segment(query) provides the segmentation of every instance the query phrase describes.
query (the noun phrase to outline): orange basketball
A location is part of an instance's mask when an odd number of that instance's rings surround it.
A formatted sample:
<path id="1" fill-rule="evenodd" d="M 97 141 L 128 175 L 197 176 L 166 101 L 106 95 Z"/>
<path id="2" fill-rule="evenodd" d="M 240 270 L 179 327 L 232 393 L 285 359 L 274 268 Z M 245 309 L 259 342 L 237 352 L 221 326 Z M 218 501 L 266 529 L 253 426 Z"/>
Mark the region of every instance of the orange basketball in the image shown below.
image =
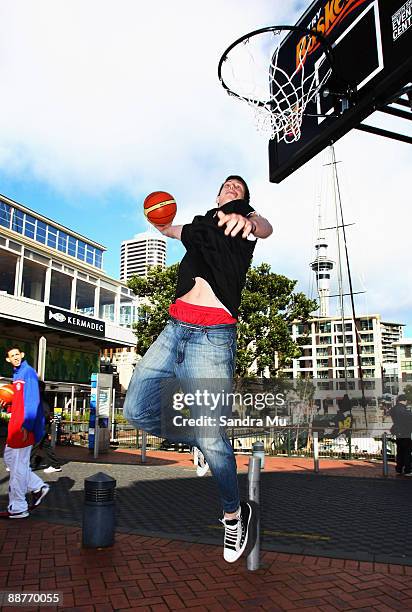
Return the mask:
<path id="1" fill-rule="evenodd" d="M 12 384 L 8 384 L 6 385 L 0 386 L 0 401 L 4 402 L 6 404 L 10 404 L 12 401 L 14 393 L 13 385 Z"/>
<path id="2" fill-rule="evenodd" d="M 154 225 L 166 225 L 172 222 L 176 214 L 176 201 L 172 195 L 163 191 L 157 191 L 148 195 L 144 201 L 144 213 L 147 219 Z"/>

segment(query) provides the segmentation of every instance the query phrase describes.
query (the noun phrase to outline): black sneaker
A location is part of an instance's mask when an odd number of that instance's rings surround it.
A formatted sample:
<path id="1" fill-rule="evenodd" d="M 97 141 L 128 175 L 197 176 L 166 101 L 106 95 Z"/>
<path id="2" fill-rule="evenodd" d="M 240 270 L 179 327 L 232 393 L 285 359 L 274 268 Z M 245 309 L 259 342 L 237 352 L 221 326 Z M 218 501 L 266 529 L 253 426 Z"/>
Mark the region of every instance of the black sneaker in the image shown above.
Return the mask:
<path id="1" fill-rule="evenodd" d="M 49 492 L 50 488 L 49 486 L 45 484 L 37 491 L 33 491 L 32 496 L 32 508 L 33 508 L 39 505 L 43 499 Z"/>
<path id="2" fill-rule="evenodd" d="M 250 524 L 252 515 L 252 508 L 250 504 L 246 502 L 241 502 L 238 518 L 232 519 L 227 519 L 223 518 L 221 521 L 224 525 L 225 529 L 224 540 L 224 557 L 225 561 L 232 563 L 236 561 L 244 552 L 248 541 Z"/>

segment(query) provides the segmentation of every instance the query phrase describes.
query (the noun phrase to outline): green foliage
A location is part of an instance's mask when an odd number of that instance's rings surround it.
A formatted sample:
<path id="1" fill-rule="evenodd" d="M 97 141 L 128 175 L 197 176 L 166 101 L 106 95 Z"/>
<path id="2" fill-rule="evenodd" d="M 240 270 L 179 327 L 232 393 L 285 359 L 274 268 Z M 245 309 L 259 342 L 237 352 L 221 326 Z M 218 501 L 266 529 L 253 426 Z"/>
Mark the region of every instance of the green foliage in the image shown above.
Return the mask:
<path id="1" fill-rule="evenodd" d="M 300 356 L 301 351 L 296 342 L 292 340 L 288 326 L 294 321 L 305 322 L 317 306 L 316 302 L 307 298 L 303 293 L 293 293 L 297 282 L 272 272 L 269 264 L 262 264 L 249 269 L 240 308 L 237 338 L 237 362 L 236 375 L 243 377 L 250 376 L 251 369 L 258 375 L 262 374 L 267 367 L 271 376 L 276 375 L 277 369 L 285 365 L 293 358 Z M 147 278 L 134 276 L 127 284 L 138 296 L 148 298 L 149 303 L 139 309 L 143 317 L 135 326 L 134 330 L 137 336 L 137 351 L 140 355 L 144 354 L 163 329 L 168 319 L 168 306 L 173 302 L 179 265 L 175 264 L 163 270 L 159 267 L 150 268 Z M 275 350 L 278 354 L 278 363 L 275 365 Z"/>
<path id="2" fill-rule="evenodd" d="M 178 263 L 164 269 L 159 266 L 151 267 L 148 272 L 147 278 L 135 276 L 128 281 L 128 285 L 134 292 L 137 296 L 148 298 L 149 303 L 143 305 L 139 307 L 140 319 L 133 327 L 137 337 L 137 353 L 143 356 L 165 326 L 168 320 L 168 310 L 169 306 L 174 300 L 178 269 Z"/>

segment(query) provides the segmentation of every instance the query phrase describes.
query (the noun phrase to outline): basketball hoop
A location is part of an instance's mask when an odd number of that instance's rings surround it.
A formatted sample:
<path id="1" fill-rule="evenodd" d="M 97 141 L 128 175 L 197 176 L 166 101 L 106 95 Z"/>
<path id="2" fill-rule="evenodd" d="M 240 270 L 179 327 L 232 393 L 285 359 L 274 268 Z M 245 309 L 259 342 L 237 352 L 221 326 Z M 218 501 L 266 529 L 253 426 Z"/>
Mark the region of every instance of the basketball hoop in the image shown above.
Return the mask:
<path id="1" fill-rule="evenodd" d="M 332 73 L 333 63 L 331 47 L 322 35 L 314 31 L 296 26 L 281 26 L 266 27 L 246 34 L 230 45 L 220 59 L 218 67 L 218 77 L 227 93 L 246 103 L 253 109 L 257 130 L 268 135 L 270 139 L 291 143 L 300 139 L 303 116 L 308 103 L 312 101 L 324 86 Z M 282 44 L 287 37 L 293 35 L 297 37 L 296 54 L 295 58 L 282 52 Z M 310 57 L 313 51 L 318 49 L 323 52 L 322 59 L 314 63 Z"/>

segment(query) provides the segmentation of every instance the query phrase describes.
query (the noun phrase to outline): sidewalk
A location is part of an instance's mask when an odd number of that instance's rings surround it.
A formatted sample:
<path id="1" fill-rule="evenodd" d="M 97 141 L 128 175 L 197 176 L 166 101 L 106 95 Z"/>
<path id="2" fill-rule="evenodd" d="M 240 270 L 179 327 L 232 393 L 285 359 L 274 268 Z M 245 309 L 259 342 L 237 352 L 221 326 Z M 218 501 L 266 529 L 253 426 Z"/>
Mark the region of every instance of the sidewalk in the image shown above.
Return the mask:
<path id="1" fill-rule="evenodd" d="M 264 567 L 256 572 L 246 572 L 244 559 L 231 566 L 222 560 L 222 548 L 118 533 L 113 549 L 87 550 L 81 548 L 81 533 L 79 528 L 57 526 L 44 522 L 23 521 L 19 524 L 3 521 L 0 525 L 0 590 L 61 592 L 63 596 L 63 606 L 58 610 L 85 612 L 103 612 L 129 610 L 164 612 L 171 610 L 208 611 L 212 612 L 246 610 L 328 612 L 357 610 L 363 612 L 412 609 L 412 567 L 367 563 L 265 552 L 262 559 Z M 3 607 L 4 612 L 18 609 Z M 38 608 L 22 608 L 29 611 Z"/>
<path id="2" fill-rule="evenodd" d="M 374 460 L 347 460 L 325 459 L 320 457 L 320 475 L 326 475 L 371 478 L 383 478 L 382 462 Z M 313 471 L 314 462 L 312 458 L 279 456 L 265 456 L 265 472 L 308 472 Z M 189 452 L 153 451 L 148 450 L 146 454 L 147 465 L 170 465 L 193 468 L 193 457 Z M 141 463 L 141 451 L 137 449 L 119 448 L 115 449 L 111 448 L 107 453 L 101 454 L 96 461 L 100 463 L 106 463 L 135 465 Z M 58 446 L 56 450 L 60 458 L 72 461 L 80 461 L 95 462 L 93 455 L 87 448 L 74 446 L 70 447 L 64 446 Z M 248 471 L 249 454 L 237 454 L 236 459 L 239 472 Z M 389 463 L 389 478 L 397 478 L 393 463 Z"/>
<path id="3" fill-rule="evenodd" d="M 393 476 L 394 468 L 390 463 L 390 478 L 382 478 L 382 464 L 374 462 L 320 460 L 321 474 L 314 474 L 312 459 L 266 457 L 265 469 L 262 473 L 262 568 L 254 573 L 246 571 L 244 558 L 231 566 L 222 559 L 222 534 L 217 521 L 220 511 L 213 478 L 196 478 L 191 455 L 184 453 L 149 451 L 146 464 L 141 464 L 140 450 L 117 449 L 99 457 L 97 466 L 87 449 L 76 447 L 57 447 L 57 454 L 66 461 L 61 472 L 45 477 L 52 486 L 49 495 L 29 519 L 18 521 L 0 521 L 0 590 L 55 591 L 64 594 L 63 610 L 95 611 L 124 610 L 166 611 L 171 610 L 268 610 L 315 611 L 358 610 L 365 611 L 412 610 L 412 530 L 410 526 L 410 509 L 412 505 L 412 482 Z M 102 550 L 81 549 L 81 524 L 84 478 L 99 471 L 112 475 L 117 481 L 117 526 L 115 547 Z M 240 489 L 245 493 L 248 456 L 238 455 Z M 0 489 L 2 506 L 6 500 L 7 474 L 0 465 Z"/>

